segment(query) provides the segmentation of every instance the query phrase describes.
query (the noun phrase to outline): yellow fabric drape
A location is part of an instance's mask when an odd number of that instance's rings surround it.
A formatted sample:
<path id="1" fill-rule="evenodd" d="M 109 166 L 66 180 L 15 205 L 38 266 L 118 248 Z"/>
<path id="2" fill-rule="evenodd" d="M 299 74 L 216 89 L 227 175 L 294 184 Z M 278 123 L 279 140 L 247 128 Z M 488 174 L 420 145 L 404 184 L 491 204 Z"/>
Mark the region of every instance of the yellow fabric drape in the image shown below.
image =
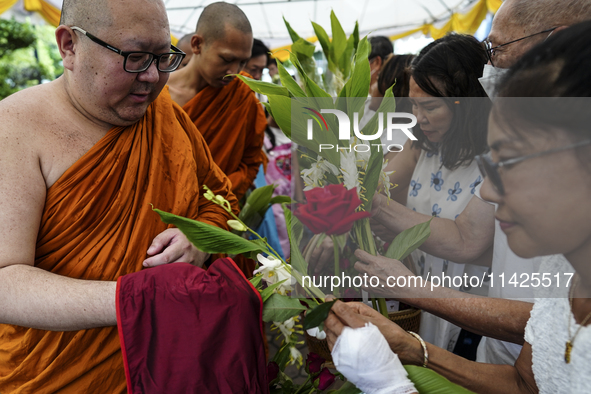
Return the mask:
<path id="1" fill-rule="evenodd" d="M 5 12 L 13 6 L 18 0 L 0 0 L 0 14 L 4 13 Z"/>
<path id="2" fill-rule="evenodd" d="M 49 3 L 43 0 L 24 0 L 24 6 L 25 10 L 32 12 L 37 12 L 50 24 L 54 26 L 58 26 L 60 20 L 61 10 L 57 8 Z"/>
<path id="3" fill-rule="evenodd" d="M 480 0 L 474 7 L 465 14 L 454 13 L 446 23 L 442 27 L 438 28 L 431 24 L 427 24 L 417 27 L 405 32 L 388 37 L 392 41 L 412 35 L 418 32 L 421 32 L 426 35 L 430 35 L 435 39 L 441 38 L 446 34 L 450 32 L 454 32 L 466 34 L 474 34 L 486 16 L 488 12 L 496 13 L 503 0 Z M 289 57 L 289 52 L 291 45 L 274 48 L 271 52 L 280 51 L 276 53 L 272 56 L 281 61 L 286 61 Z M 312 43 L 317 41 L 317 36 L 306 39 Z"/>

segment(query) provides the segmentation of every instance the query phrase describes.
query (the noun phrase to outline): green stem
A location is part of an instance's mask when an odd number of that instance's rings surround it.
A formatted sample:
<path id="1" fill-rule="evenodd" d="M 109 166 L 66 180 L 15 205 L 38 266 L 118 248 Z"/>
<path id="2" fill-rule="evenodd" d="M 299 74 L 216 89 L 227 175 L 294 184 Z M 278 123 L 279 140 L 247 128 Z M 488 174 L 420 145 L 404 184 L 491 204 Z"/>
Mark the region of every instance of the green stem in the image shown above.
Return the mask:
<path id="1" fill-rule="evenodd" d="M 386 303 L 385 298 L 377 298 L 377 299 L 379 310 L 380 313 L 387 318 L 389 317 Z"/>
<path id="2" fill-rule="evenodd" d="M 300 393 L 300 392 L 309 382 L 311 378 L 311 377 L 309 374 L 307 379 L 294 394 L 296 394 Z"/>
<path id="3" fill-rule="evenodd" d="M 362 236 L 363 241 L 362 249 L 371 254 L 375 256 L 377 255 L 377 250 L 371 229 L 369 219 L 363 219 L 363 231 L 360 231 Z M 384 298 L 372 298 L 372 306 L 377 310 L 384 316 L 388 319 L 388 313 L 386 303 Z"/>
<path id="4" fill-rule="evenodd" d="M 245 225 L 245 226 L 249 232 L 253 234 L 265 243 L 266 247 L 271 251 L 273 255 L 285 265 L 287 265 L 287 264 L 280 256 L 270 245 L 270 244 L 255 231 L 254 231 Z"/>
<path id="5" fill-rule="evenodd" d="M 335 276 L 338 277 L 340 276 L 339 255 L 339 246 L 337 240 L 335 236 L 331 236 L 332 242 L 333 240 L 334 260 L 334 268 Z M 337 294 L 334 295 L 338 298 L 340 296 L 337 288 Z"/>

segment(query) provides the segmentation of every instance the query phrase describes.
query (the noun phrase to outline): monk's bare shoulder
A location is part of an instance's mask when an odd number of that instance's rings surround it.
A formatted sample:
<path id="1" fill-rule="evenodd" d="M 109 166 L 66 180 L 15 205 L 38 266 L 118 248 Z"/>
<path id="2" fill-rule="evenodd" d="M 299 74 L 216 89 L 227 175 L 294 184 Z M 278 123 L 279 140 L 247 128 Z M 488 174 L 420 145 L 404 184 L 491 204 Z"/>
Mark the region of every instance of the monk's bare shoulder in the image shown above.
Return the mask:
<path id="1" fill-rule="evenodd" d="M 172 100 L 178 104 L 182 107 L 187 103 L 197 94 L 197 90 L 193 87 L 187 82 L 188 74 L 187 76 L 188 70 L 185 68 L 172 73 L 167 83 Z"/>
<path id="2" fill-rule="evenodd" d="M 46 186 L 40 164 L 39 149 L 39 142 L 36 129 L 42 124 L 45 110 L 39 110 L 37 106 L 45 88 L 36 87 L 14 94 L 0 102 L 0 171 L 0 222 L 4 224 L 0 228 L 0 268 L 15 264 L 25 264 L 32 265 L 34 261 L 35 243 L 46 194 Z"/>

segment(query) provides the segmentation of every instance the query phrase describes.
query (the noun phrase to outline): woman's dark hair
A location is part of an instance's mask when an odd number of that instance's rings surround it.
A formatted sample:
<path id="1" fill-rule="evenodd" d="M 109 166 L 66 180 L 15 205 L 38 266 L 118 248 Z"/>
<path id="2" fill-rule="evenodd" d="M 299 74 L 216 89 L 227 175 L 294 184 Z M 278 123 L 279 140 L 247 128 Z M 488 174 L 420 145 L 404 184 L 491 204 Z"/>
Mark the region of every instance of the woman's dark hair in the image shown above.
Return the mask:
<path id="1" fill-rule="evenodd" d="M 545 130 L 549 131 L 560 129 L 570 133 L 574 140 L 591 139 L 591 21 L 586 21 L 555 33 L 550 37 L 530 50 L 508 70 L 497 86 L 498 97 L 495 101 L 492 114 L 493 119 L 518 136 L 525 130 Z"/>
<path id="2" fill-rule="evenodd" d="M 412 144 L 430 152 L 440 151 L 443 166 L 452 170 L 462 165 L 469 165 L 476 155 L 484 153 L 487 149 L 487 125 L 491 102 L 487 99 L 477 99 L 481 97 L 486 98 L 486 94 L 478 80 L 482 75 L 487 58 L 484 46 L 472 36 L 456 34 L 450 34 L 427 45 L 411 63 L 411 76 L 419 87 L 429 95 L 442 98 L 454 115 L 449 129 L 444 135 L 440 144 L 431 143 L 417 125 L 413 130 L 417 140 Z"/>
<path id="3" fill-rule="evenodd" d="M 391 41 L 387 37 L 381 36 L 373 36 L 368 39 L 371 46 L 371 51 L 368 57 L 369 61 L 376 57 L 381 57 L 382 60 L 384 60 L 393 53 L 393 45 Z"/>
<path id="4" fill-rule="evenodd" d="M 267 59 L 267 64 L 268 64 L 270 57 L 269 52 L 269 48 L 260 40 L 255 38 L 254 40 L 253 38 L 253 45 L 251 54 L 251 58 L 257 57 L 261 55 L 266 55 Z"/>
<path id="5" fill-rule="evenodd" d="M 379 74 L 377 83 L 378 85 L 378 89 L 383 96 L 389 88 L 393 86 L 392 91 L 396 101 L 396 112 L 411 112 L 411 105 L 408 99 L 409 91 L 410 69 L 410 65 L 415 56 L 416 55 L 391 55 L 382 67 Z"/>

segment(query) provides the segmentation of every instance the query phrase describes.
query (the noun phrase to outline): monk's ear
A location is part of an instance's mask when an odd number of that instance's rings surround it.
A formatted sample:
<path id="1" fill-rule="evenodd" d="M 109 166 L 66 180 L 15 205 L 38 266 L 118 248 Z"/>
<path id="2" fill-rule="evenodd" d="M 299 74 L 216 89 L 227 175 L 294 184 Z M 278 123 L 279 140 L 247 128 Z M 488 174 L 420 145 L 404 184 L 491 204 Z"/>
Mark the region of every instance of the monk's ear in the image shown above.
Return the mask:
<path id="1" fill-rule="evenodd" d="M 192 36 L 191 41 L 191 45 L 193 53 L 193 54 L 197 55 L 202 53 L 205 46 L 205 39 L 200 34 L 196 34 Z"/>
<path id="2" fill-rule="evenodd" d="M 79 45 L 79 41 L 74 31 L 68 26 L 60 25 L 55 32 L 56 40 L 59 51 L 63 61 L 64 68 L 72 71 L 74 66 L 75 56 L 77 50 Z"/>

